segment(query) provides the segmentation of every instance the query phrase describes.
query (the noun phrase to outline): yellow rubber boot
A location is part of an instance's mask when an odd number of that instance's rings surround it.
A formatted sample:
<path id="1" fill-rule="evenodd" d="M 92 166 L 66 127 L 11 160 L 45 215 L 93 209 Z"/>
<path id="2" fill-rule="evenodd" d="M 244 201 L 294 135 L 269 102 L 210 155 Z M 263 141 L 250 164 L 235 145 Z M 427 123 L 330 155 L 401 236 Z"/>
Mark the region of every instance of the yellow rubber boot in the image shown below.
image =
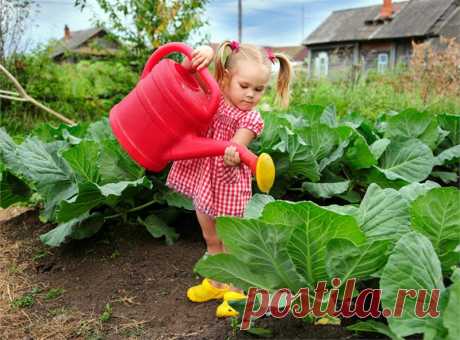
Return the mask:
<path id="1" fill-rule="evenodd" d="M 187 290 L 187 295 L 188 299 L 194 302 L 204 302 L 215 299 L 222 299 L 225 293 L 228 292 L 230 287 L 227 285 L 224 286 L 224 288 L 217 288 L 213 286 L 208 278 L 204 278 L 201 284 L 192 287 Z"/>
<path id="2" fill-rule="evenodd" d="M 218 318 L 239 316 L 239 314 L 236 310 L 229 305 L 228 301 L 232 300 L 236 300 L 245 299 L 246 295 L 243 294 L 238 292 L 232 291 L 230 291 L 225 293 L 223 297 L 224 301 L 217 307 L 216 311 L 216 315 Z"/>

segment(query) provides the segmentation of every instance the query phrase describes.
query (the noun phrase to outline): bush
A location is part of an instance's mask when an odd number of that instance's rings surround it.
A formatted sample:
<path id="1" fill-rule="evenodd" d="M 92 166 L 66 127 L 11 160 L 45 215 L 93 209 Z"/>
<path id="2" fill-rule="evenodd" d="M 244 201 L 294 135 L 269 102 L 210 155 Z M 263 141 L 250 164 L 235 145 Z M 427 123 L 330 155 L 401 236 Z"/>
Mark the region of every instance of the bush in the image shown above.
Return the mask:
<path id="1" fill-rule="evenodd" d="M 97 120 L 104 116 L 107 116 L 112 106 L 119 102 L 135 85 L 138 79 L 138 73 L 135 72 L 121 60 L 99 61 L 83 61 L 76 64 L 65 63 L 61 64 L 54 63 L 45 51 L 41 51 L 26 56 L 18 57 L 15 61 L 11 61 L 7 66 L 10 71 L 18 80 L 29 95 L 45 105 L 71 119 L 79 122 Z M 2 100 L 0 106 L 0 125 L 5 126 L 10 133 L 17 134 L 27 131 L 44 121 L 56 122 L 55 118 L 29 103 L 13 101 Z M 0 81 L 0 88 L 15 91 L 14 86 L 1 76 Z"/>

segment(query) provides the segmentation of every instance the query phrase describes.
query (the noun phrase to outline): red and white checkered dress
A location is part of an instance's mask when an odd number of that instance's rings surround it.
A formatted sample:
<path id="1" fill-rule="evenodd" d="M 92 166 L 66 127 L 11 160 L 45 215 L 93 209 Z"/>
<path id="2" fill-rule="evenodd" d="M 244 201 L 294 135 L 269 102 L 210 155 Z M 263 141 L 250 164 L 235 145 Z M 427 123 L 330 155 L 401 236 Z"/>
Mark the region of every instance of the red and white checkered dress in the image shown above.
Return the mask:
<path id="1" fill-rule="evenodd" d="M 243 163 L 235 167 L 226 166 L 222 156 L 195 159 L 174 161 L 167 179 L 167 186 L 193 199 L 195 209 L 213 217 L 225 215 L 234 216 L 243 216 L 245 207 L 252 195 L 252 189 L 251 185 L 252 175 L 250 168 Z M 207 132 L 202 135 L 213 140 L 231 140 L 238 128 L 246 128 L 252 130 L 258 137 L 261 133 L 265 124 L 257 111 L 243 111 L 225 102 L 222 96 L 218 109 Z"/>

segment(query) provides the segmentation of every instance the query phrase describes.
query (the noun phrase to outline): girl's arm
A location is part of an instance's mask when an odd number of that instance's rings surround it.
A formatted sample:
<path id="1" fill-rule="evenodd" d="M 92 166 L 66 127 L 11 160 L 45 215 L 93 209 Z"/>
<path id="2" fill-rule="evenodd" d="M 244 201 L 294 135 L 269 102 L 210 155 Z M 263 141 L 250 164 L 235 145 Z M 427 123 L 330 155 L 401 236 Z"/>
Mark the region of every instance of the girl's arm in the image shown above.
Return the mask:
<path id="1" fill-rule="evenodd" d="M 192 61 L 190 62 L 189 58 L 185 57 L 182 63 L 182 66 L 187 69 L 193 71 L 199 70 L 203 68 L 208 66 L 212 60 L 214 53 L 213 49 L 209 46 L 204 45 L 197 48 L 193 50 L 192 55 Z"/>
<path id="2" fill-rule="evenodd" d="M 256 136 L 252 130 L 245 128 L 238 128 L 233 137 L 230 141 L 241 145 L 248 146 L 251 142 Z M 239 156 L 239 154 L 234 146 L 230 146 L 226 148 L 225 153 L 223 158 L 226 165 L 231 166 L 238 166 L 241 162 Z"/>
<path id="3" fill-rule="evenodd" d="M 186 56 L 181 64 L 185 69 L 190 71 L 203 89 L 206 89 L 206 86 L 200 77 L 194 72 L 208 66 L 212 60 L 214 53 L 213 49 L 209 46 L 201 46 L 193 50 L 192 54 L 192 58 L 191 62 Z"/>

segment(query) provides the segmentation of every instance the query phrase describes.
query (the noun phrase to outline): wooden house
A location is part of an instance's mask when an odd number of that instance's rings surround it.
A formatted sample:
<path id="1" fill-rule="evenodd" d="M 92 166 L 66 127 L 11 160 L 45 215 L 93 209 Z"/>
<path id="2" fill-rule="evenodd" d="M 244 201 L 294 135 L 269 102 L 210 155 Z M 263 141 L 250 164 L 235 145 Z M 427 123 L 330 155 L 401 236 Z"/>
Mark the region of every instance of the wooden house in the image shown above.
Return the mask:
<path id="1" fill-rule="evenodd" d="M 383 72 L 399 63 L 406 63 L 411 56 L 412 42 L 418 43 L 429 41 L 436 46 L 440 46 L 439 40 L 441 36 L 455 38 L 460 43 L 460 0 L 412 0 L 393 3 L 391 0 L 383 0 L 383 4 L 374 6 L 340 10 L 332 12 L 323 23 L 302 42 L 309 49 L 308 60 L 309 74 L 315 76 L 325 76 L 333 78 L 354 67 L 365 71 L 373 69 Z"/>

